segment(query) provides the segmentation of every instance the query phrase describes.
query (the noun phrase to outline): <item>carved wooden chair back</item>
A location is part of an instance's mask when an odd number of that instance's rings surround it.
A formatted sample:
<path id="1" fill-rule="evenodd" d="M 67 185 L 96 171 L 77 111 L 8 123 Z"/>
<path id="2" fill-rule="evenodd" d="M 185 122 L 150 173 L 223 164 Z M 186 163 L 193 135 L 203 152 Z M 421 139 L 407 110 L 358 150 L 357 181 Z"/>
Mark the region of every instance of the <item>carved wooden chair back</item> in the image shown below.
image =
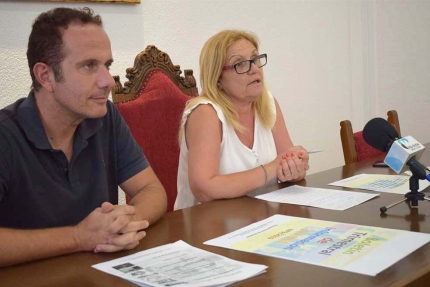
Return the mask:
<path id="1" fill-rule="evenodd" d="M 112 93 L 113 100 L 129 127 L 135 139 L 141 147 L 151 166 L 166 190 L 168 201 L 168 211 L 172 211 L 177 193 L 177 173 L 179 157 L 179 150 L 178 135 L 181 117 L 186 103 L 190 98 L 198 95 L 195 78 L 192 70 L 184 70 L 184 77 L 181 76 L 180 66 L 173 64 L 168 54 L 151 45 L 136 56 L 133 67 L 126 69 L 126 76 L 128 80 L 122 86 L 119 76 L 114 76 L 116 84 Z"/>

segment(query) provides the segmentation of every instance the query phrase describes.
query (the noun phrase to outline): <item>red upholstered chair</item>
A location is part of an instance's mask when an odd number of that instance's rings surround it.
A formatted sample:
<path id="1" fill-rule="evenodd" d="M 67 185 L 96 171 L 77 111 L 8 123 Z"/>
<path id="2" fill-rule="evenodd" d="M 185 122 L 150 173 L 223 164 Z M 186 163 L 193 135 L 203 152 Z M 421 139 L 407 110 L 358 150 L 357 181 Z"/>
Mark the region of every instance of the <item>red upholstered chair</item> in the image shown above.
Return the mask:
<path id="1" fill-rule="evenodd" d="M 346 164 L 354 163 L 363 160 L 385 154 L 378 150 L 368 145 L 364 140 L 362 135 L 362 131 L 357 132 L 353 132 L 351 123 L 348 119 L 340 122 L 341 129 L 340 130 L 340 134 L 342 145 L 345 163 Z M 391 110 L 387 112 L 388 119 L 386 120 L 391 123 L 396 129 L 400 137 L 400 128 L 398 116 L 397 112 L 395 110 Z"/>
<path id="2" fill-rule="evenodd" d="M 114 76 L 116 85 L 112 94 L 113 101 L 117 106 L 136 140 L 141 147 L 156 174 L 166 190 L 168 201 L 168 211 L 172 211 L 177 193 L 177 173 L 179 157 L 179 151 L 178 134 L 182 112 L 187 101 L 198 93 L 192 70 L 185 70 L 185 78 L 180 76 L 181 72 L 179 65 L 173 65 L 168 55 L 153 46 L 149 46 L 136 56 L 134 67 L 126 70 L 129 81 L 125 82 L 123 87 L 118 76 Z"/>

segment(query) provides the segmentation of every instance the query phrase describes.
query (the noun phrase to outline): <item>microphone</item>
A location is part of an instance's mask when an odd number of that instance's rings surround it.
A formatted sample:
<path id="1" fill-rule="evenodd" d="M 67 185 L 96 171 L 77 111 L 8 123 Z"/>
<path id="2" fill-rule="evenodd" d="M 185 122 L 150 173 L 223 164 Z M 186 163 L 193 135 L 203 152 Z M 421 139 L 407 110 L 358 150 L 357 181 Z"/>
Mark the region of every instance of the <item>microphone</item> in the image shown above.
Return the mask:
<path id="1" fill-rule="evenodd" d="M 371 146 L 385 153 L 389 151 L 392 144 L 395 140 L 399 138 L 399 136 L 395 128 L 388 122 L 382 118 L 374 118 L 367 123 L 364 128 L 362 133 L 364 141 Z"/>
<path id="2" fill-rule="evenodd" d="M 364 141 L 371 146 L 387 154 L 384 161 L 390 168 L 399 174 L 404 171 L 409 167 L 409 168 L 413 175 L 409 178 L 409 184 L 410 192 L 406 193 L 404 199 L 387 206 L 382 206 L 379 211 L 384 214 L 388 209 L 405 201 L 409 202 L 411 208 L 417 208 L 419 200 L 426 200 L 430 201 L 430 197 L 426 197 L 422 192 L 419 192 L 419 179 L 426 179 L 430 181 L 430 174 L 426 173 L 430 170 L 418 161 L 425 149 L 425 147 L 410 136 L 400 138 L 394 127 L 384 119 L 380 118 L 374 118 L 367 123 L 364 128 L 362 133 Z"/>
<path id="3" fill-rule="evenodd" d="M 418 161 L 425 149 L 423 145 L 410 136 L 400 138 L 394 127 L 384 119 L 380 118 L 374 118 L 366 124 L 363 130 L 363 138 L 366 143 L 375 148 L 383 152 L 388 153 L 384 160 L 387 165 L 398 174 L 403 172 L 409 167 L 412 173 L 420 179 L 428 179 L 430 182 L 430 174 L 426 175 L 427 168 Z"/>

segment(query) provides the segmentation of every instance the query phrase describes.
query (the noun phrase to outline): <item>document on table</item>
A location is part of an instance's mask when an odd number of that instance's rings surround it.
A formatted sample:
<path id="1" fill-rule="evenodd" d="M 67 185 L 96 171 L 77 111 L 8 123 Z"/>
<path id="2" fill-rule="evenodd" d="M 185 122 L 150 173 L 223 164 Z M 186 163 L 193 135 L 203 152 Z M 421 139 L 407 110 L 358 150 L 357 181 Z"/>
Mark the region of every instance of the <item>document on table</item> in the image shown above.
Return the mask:
<path id="1" fill-rule="evenodd" d="M 130 281 L 138 285 L 164 287 L 170 286 L 179 287 L 187 286 L 191 287 L 204 286 L 226 286 L 262 273 L 268 268 L 264 265 L 252 264 L 233 260 L 222 256 L 193 247 L 182 241 L 177 242 L 142 251 L 135 254 L 91 266 L 97 269 Z"/>
<path id="2" fill-rule="evenodd" d="M 367 226 L 280 215 L 273 216 L 217 238 L 204 242 L 204 244 L 274 257 L 332 268 L 357 273 L 374 276 L 430 241 L 430 234 Z"/>
<path id="3" fill-rule="evenodd" d="M 379 195 L 380 194 L 372 194 L 357 192 L 353 192 L 337 190 L 317 188 L 305 187 L 295 185 L 265 194 L 256 196 L 256 198 L 268 201 L 302 205 L 335 210 L 345 210 L 362 203 Z"/>
<path id="4" fill-rule="evenodd" d="M 354 176 L 342 180 L 331 183 L 328 185 L 336 186 L 353 188 L 358 189 L 362 189 L 380 192 L 386 192 L 400 194 L 405 194 L 410 191 L 409 184 L 409 180 L 410 176 L 406 175 L 392 175 L 370 174 L 362 174 Z M 426 180 L 419 180 L 419 191 L 421 191 L 430 185 L 430 182 Z"/>

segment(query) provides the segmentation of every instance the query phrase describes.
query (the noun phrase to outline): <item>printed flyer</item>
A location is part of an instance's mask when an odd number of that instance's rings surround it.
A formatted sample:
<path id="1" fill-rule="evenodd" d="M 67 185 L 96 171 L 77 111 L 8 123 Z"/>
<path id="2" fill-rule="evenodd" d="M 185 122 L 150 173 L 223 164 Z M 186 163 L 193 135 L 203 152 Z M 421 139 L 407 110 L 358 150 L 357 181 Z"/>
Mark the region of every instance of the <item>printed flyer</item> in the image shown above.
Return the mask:
<path id="1" fill-rule="evenodd" d="M 205 244 L 291 260 L 343 270 L 372 276 L 376 275 L 396 262 L 430 241 L 430 234 L 358 225 L 279 215 L 274 215 L 266 219 L 255 223 L 231 233 L 205 242 Z"/>

